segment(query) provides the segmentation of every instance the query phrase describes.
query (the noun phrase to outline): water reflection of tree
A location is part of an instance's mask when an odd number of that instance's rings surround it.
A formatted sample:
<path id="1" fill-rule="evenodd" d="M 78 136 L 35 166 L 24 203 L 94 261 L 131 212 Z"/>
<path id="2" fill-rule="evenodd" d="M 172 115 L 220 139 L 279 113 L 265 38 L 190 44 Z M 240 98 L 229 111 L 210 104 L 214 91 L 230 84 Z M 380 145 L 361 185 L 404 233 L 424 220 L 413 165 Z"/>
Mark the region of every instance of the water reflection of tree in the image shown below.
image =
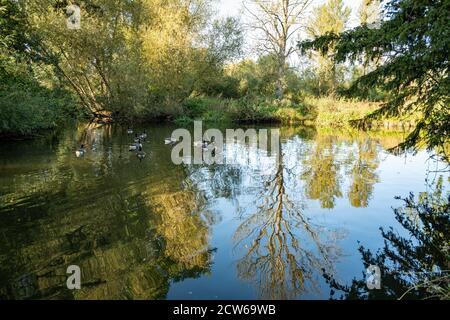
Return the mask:
<path id="1" fill-rule="evenodd" d="M 351 171 L 352 183 L 348 192 L 348 196 L 352 207 L 363 208 L 367 207 L 373 192 L 374 184 L 378 181 L 378 177 L 375 171 L 377 170 L 379 163 L 377 155 L 378 155 L 377 145 L 372 139 L 359 139 L 357 142 L 357 150 L 358 148 L 357 158 L 353 163 Z"/>
<path id="2" fill-rule="evenodd" d="M 310 199 L 319 200 L 322 208 L 332 209 L 335 205 L 336 198 L 342 197 L 341 185 L 341 179 L 339 171 L 340 167 L 336 159 L 337 148 L 335 147 L 336 143 L 336 138 L 332 136 L 318 136 L 315 142 L 314 150 L 309 158 L 303 161 L 304 169 L 301 177 L 305 182 L 305 194 Z"/>
<path id="3" fill-rule="evenodd" d="M 287 183 L 285 175 L 291 172 L 284 167 L 282 150 L 280 150 L 280 157 L 275 174 L 263 182 L 264 190 L 258 198 L 264 199 L 256 213 L 246 218 L 236 231 L 234 237 L 237 249 L 244 247 L 246 252 L 237 264 L 238 273 L 241 278 L 249 281 L 256 282 L 261 297 L 267 299 L 292 299 L 309 289 L 317 288 L 315 273 L 322 268 L 332 271 L 334 261 L 338 258 L 339 250 L 336 245 L 337 233 L 327 230 L 311 223 L 307 217 L 303 214 L 299 204 L 291 200 L 287 190 Z M 329 236 L 326 241 L 320 236 Z"/>
<path id="4" fill-rule="evenodd" d="M 53 159 L 43 158 L 45 170 L 32 170 L 28 173 L 14 177 L 20 181 L 19 187 L 3 198 L 9 200 L 0 206 L 3 218 L 0 228 L 0 297 L 4 299 L 12 298 L 117 299 L 160 299 L 166 296 L 171 281 L 198 276 L 210 270 L 211 252 L 208 241 L 209 226 L 208 221 L 199 215 L 201 203 L 197 199 L 195 189 L 179 184 L 187 177 L 182 168 L 174 168 L 167 159 L 158 157 L 171 157 L 164 153 L 155 153 L 153 161 L 161 167 L 154 171 L 152 161 L 130 164 L 119 157 L 121 143 L 117 148 L 117 141 L 105 141 L 111 148 L 100 147 L 83 160 L 73 160 L 73 137 L 63 138 Z M 67 265 L 78 264 L 82 271 L 82 290 L 74 292 L 65 287 Z M 29 160 L 21 165 L 36 168 Z M 97 166 L 104 170 L 92 170 Z"/>
<path id="5" fill-rule="evenodd" d="M 346 174 L 351 180 L 351 184 L 348 191 L 348 197 L 352 206 L 358 208 L 364 208 L 368 206 L 373 192 L 374 184 L 379 180 L 376 171 L 379 165 L 377 142 L 371 138 L 365 137 L 356 139 L 356 150 L 354 153 L 349 145 L 345 147 L 345 154 L 340 146 L 342 142 L 346 141 L 347 137 L 327 134 L 317 136 L 311 153 L 303 162 L 303 170 L 300 178 L 305 181 L 305 194 L 307 198 L 314 200 L 319 200 L 322 208 L 333 209 L 336 203 L 336 199 L 343 197 L 342 186 L 344 180 L 341 172 L 341 168 L 350 168 Z"/>
<path id="6" fill-rule="evenodd" d="M 404 200 L 404 206 L 394 210 L 396 219 L 409 233 L 410 237 L 403 237 L 391 228 L 387 230 L 381 229 L 385 243 L 384 247 L 375 253 L 363 247 L 359 248 L 365 268 L 372 265 L 379 266 L 381 270 L 381 290 L 367 290 L 366 275 L 363 271 L 364 279 L 354 279 L 349 286 L 340 284 L 328 273 L 327 278 L 333 289 L 340 291 L 344 299 L 450 299 L 450 276 L 449 272 L 450 266 L 450 193 L 444 194 L 443 187 L 444 178 L 440 177 L 433 192 L 423 193 L 416 199 L 412 194 Z M 332 298 L 336 292 L 332 291 Z"/>

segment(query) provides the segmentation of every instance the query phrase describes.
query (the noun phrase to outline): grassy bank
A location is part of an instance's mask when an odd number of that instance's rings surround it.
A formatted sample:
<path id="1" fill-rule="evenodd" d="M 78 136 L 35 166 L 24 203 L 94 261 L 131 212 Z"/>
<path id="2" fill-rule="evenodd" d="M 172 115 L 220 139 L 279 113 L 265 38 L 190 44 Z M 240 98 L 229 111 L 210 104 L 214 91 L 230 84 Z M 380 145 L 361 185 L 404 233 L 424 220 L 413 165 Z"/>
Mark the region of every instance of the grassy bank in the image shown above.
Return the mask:
<path id="1" fill-rule="evenodd" d="M 308 96 L 303 98 L 303 102 L 293 103 L 291 99 L 277 100 L 262 97 L 235 99 L 226 99 L 206 97 L 200 97 L 190 98 L 185 101 L 182 114 L 173 117 L 174 122 L 181 125 L 190 123 L 197 119 L 207 122 L 254 123 L 271 122 L 291 125 L 295 124 L 312 125 L 320 127 L 341 128 L 351 128 L 350 121 L 360 119 L 380 108 L 380 103 L 325 97 L 320 98 Z M 399 118 L 390 118 L 371 122 L 373 129 L 395 129 L 408 130 L 414 126 L 414 118 L 403 119 Z"/>
<path id="2" fill-rule="evenodd" d="M 313 109 L 317 111 L 317 117 L 315 120 L 315 125 L 322 127 L 345 128 L 350 126 L 350 121 L 361 119 L 378 109 L 380 106 L 380 102 L 372 102 L 349 99 L 344 99 L 328 97 L 314 98 L 316 97 L 306 97 L 303 103 L 310 105 Z M 399 117 L 391 117 L 379 120 L 375 120 L 371 122 L 371 128 L 376 129 L 391 129 L 408 130 L 414 127 L 416 118 L 414 117 L 403 118 Z"/>

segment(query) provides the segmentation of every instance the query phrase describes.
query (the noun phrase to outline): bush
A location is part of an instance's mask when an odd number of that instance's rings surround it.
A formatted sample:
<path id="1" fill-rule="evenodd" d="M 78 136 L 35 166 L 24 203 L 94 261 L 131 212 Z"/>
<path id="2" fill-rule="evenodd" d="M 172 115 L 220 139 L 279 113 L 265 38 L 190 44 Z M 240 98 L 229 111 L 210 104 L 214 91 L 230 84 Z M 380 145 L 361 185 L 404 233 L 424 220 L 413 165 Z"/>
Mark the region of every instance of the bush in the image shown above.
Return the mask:
<path id="1" fill-rule="evenodd" d="M 241 99 L 232 101 L 229 105 L 229 110 L 230 116 L 232 121 L 239 122 L 265 122 L 278 121 L 275 115 L 276 109 L 277 111 L 277 106 L 265 98 L 260 97 L 256 98 L 250 97 L 246 97 Z"/>
<path id="2" fill-rule="evenodd" d="M 77 113 L 75 99 L 66 92 L 62 90 L 50 90 L 41 86 L 36 83 L 23 81 L 16 81 L 11 83 L 0 85 L 0 135 L 4 136 L 19 135 L 29 135 L 34 134 L 40 130 L 49 129 L 53 128 L 64 121 L 68 118 L 75 117 Z"/>
<path id="3" fill-rule="evenodd" d="M 303 110 L 299 108 L 285 107 L 281 107 L 275 114 L 278 120 L 282 123 L 289 124 L 293 124 L 304 123 L 308 121 L 314 121 L 316 114 L 314 113 L 310 113 L 302 111 Z"/>
<path id="4" fill-rule="evenodd" d="M 225 99 L 206 97 L 192 97 L 183 102 L 183 113 L 175 118 L 174 122 L 179 125 L 186 125 L 191 123 L 195 120 L 200 119 L 206 122 L 219 122 L 230 121 L 228 109 L 229 101 Z"/>

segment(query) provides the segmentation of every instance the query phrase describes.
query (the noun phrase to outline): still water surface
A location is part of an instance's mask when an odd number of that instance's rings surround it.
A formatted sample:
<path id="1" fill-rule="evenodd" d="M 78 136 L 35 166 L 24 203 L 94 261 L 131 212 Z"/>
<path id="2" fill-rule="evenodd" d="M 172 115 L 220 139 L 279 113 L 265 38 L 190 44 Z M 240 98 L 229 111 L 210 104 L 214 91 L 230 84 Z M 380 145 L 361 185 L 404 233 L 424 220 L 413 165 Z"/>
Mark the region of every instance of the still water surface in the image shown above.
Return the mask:
<path id="1" fill-rule="evenodd" d="M 226 144 L 225 157 L 232 157 L 232 165 L 174 165 L 171 161 L 171 148 L 163 143 L 175 128 L 164 125 L 146 127 L 149 138 L 143 143 L 147 157 L 141 162 L 128 149 L 131 139 L 124 128 L 117 126 L 98 127 L 79 125 L 41 139 L 0 144 L 0 298 L 121 299 L 328 299 L 331 289 L 322 277 L 323 269 L 345 284 L 360 276 L 364 269 L 358 249 L 358 242 L 375 251 L 383 245 L 379 227 L 391 227 L 403 233 L 391 210 L 403 204 L 393 197 L 426 191 L 425 181 L 433 164 L 425 151 L 405 157 L 389 154 L 386 150 L 400 141 L 402 134 L 384 133 L 369 135 L 303 128 L 281 128 L 280 161 L 276 163 L 276 155 L 248 145 Z M 66 267 L 79 264 L 82 271 L 82 289 L 77 291 L 66 290 Z M 87 145 L 87 154 L 82 158 L 75 157 L 75 150 L 82 143 Z"/>

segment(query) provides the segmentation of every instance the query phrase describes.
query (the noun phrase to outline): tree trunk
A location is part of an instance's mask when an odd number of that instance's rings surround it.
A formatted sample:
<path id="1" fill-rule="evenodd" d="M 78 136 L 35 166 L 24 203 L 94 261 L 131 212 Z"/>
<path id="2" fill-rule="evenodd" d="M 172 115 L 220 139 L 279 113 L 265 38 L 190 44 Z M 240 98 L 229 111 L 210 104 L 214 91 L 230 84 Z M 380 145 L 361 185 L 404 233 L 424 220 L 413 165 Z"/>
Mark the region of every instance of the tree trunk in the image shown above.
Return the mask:
<path id="1" fill-rule="evenodd" d="M 276 89 L 275 93 L 276 99 L 280 100 L 283 99 L 284 93 L 284 79 L 285 59 L 284 54 L 278 58 L 278 67 L 277 74 Z"/>

